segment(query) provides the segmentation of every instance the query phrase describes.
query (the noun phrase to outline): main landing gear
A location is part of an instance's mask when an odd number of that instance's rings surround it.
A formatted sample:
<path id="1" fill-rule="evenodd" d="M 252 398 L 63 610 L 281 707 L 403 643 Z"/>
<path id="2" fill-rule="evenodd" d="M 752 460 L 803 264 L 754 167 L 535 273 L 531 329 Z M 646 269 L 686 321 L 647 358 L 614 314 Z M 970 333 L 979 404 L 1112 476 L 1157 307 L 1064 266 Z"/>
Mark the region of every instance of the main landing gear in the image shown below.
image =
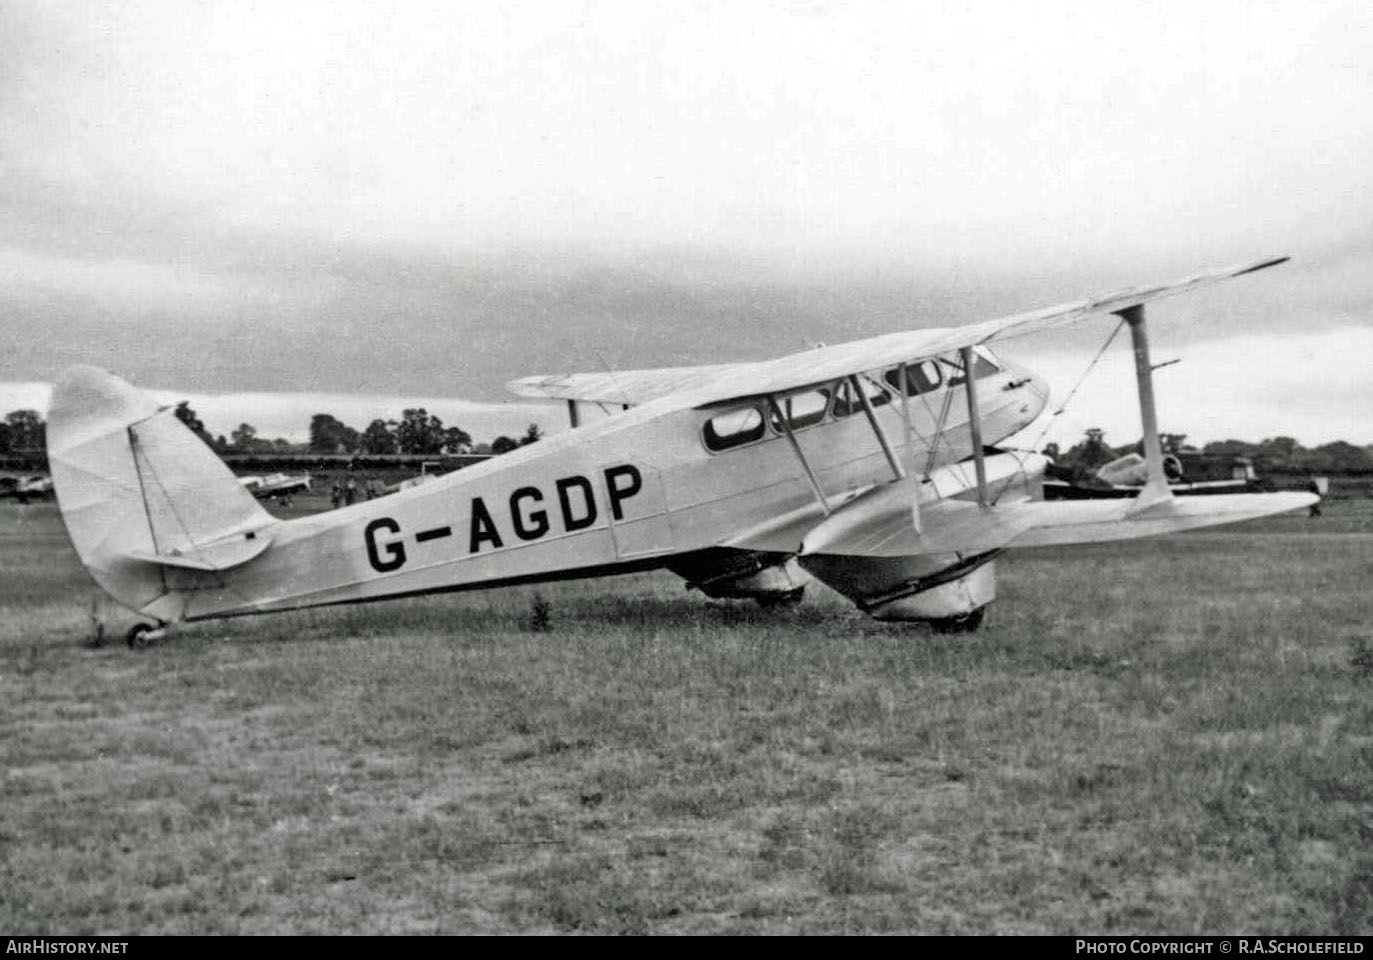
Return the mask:
<path id="1" fill-rule="evenodd" d="M 779 609 L 795 607 L 801 603 L 804 597 L 805 585 L 801 585 L 789 591 L 781 591 L 759 595 L 754 598 L 759 606 L 766 609 Z"/>
<path id="2" fill-rule="evenodd" d="M 159 621 L 155 624 L 143 623 L 135 624 L 126 635 L 127 644 L 131 649 L 140 650 L 164 640 L 167 632 L 165 622 Z"/>
<path id="3" fill-rule="evenodd" d="M 964 634 L 976 632 L 980 628 L 985 616 L 987 605 L 984 605 L 966 614 L 950 617 L 935 619 L 926 621 L 931 629 L 936 633 L 943 634 Z"/>

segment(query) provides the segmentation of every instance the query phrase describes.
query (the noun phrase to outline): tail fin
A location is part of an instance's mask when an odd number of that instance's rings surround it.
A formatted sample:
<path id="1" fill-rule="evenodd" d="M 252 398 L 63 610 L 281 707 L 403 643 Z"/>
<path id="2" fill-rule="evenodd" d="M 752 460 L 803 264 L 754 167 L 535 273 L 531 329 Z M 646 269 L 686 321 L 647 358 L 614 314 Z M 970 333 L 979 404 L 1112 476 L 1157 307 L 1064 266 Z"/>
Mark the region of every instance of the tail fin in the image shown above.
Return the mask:
<path id="1" fill-rule="evenodd" d="M 113 599 L 135 611 L 164 620 L 179 620 L 182 605 L 175 590 L 189 574 L 179 573 L 169 585 L 169 571 L 218 571 L 242 564 L 263 552 L 272 542 L 265 529 L 276 522 L 238 482 L 225 464 L 169 410 L 120 379 L 98 368 L 81 366 L 67 370 L 55 386 L 47 431 L 48 456 L 60 510 L 75 551 L 95 580 Z"/>

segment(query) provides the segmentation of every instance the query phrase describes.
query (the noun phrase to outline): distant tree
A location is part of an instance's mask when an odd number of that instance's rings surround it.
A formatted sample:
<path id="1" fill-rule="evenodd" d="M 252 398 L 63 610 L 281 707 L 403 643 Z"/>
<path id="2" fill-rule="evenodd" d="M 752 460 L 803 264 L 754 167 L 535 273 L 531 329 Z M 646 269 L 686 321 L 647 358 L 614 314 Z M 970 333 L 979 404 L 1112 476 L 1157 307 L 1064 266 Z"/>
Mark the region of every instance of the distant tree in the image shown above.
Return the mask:
<path id="1" fill-rule="evenodd" d="M 467 432 L 457 427 L 448 427 L 443 432 L 444 451 L 453 454 L 470 453 L 472 445 L 472 438 Z"/>
<path id="2" fill-rule="evenodd" d="M 203 441 L 214 450 L 215 445 L 213 439 L 196 413 L 190 406 L 188 401 L 183 400 L 178 403 L 174 412 L 176 417 Z"/>
<path id="3" fill-rule="evenodd" d="M 431 415 L 423 408 L 404 409 L 402 417 L 396 427 L 396 445 L 402 454 L 426 455 L 439 454 L 442 450 L 446 441 L 445 432 L 441 421 L 437 416 Z"/>
<path id="4" fill-rule="evenodd" d="M 1290 460 L 1302 449 L 1300 444 L 1293 438 L 1284 436 L 1264 439 L 1259 445 L 1262 450 L 1262 455 L 1271 457 L 1275 459 Z"/>
<path id="5" fill-rule="evenodd" d="M 1373 460 L 1364 449 L 1344 441 L 1336 441 L 1331 443 L 1321 445 L 1309 451 L 1299 450 L 1292 459 L 1293 465 L 1304 470 L 1320 473 L 1365 472 L 1373 468 Z"/>
<path id="6" fill-rule="evenodd" d="M 45 449 L 46 424 L 38 412 L 30 409 L 20 409 L 8 413 L 5 418 L 8 438 L 8 449 L 17 451 L 40 450 Z"/>
<path id="7" fill-rule="evenodd" d="M 294 445 L 286 438 L 282 437 L 278 437 L 271 441 L 270 447 L 277 452 L 290 452 L 295 449 Z"/>
<path id="8" fill-rule="evenodd" d="M 241 423 L 236 429 L 231 432 L 231 444 L 234 449 L 243 452 L 252 452 L 256 447 L 258 443 L 256 439 L 256 428 L 246 423 Z"/>
<path id="9" fill-rule="evenodd" d="M 1255 443 L 1231 439 L 1209 443 L 1203 449 L 1203 454 L 1247 457 L 1253 460 L 1257 470 L 1261 473 L 1273 471 L 1277 472 L 1309 469 L 1311 451 L 1304 450 L 1295 439 L 1288 437 L 1274 437 Z"/>
<path id="10" fill-rule="evenodd" d="M 528 426 L 524 435 L 519 441 L 519 445 L 524 446 L 536 442 L 542 438 L 542 432 L 537 423 L 531 423 Z"/>
<path id="11" fill-rule="evenodd" d="M 13 447 L 13 441 L 14 431 L 8 422 L 0 422 L 0 453 L 8 453 Z"/>
<path id="12" fill-rule="evenodd" d="M 356 430 L 346 425 L 331 415 L 318 412 L 312 417 L 309 430 L 309 449 L 313 452 L 322 453 L 355 452 L 360 448 L 361 436 Z"/>
<path id="13" fill-rule="evenodd" d="M 1255 454 L 1257 445 L 1233 439 L 1229 439 L 1222 441 L 1213 441 L 1206 444 L 1202 449 L 1203 455 L 1230 456 L 1251 456 Z"/>
<path id="14" fill-rule="evenodd" d="M 360 439 L 360 448 L 362 452 L 374 455 L 382 455 L 393 454 L 397 452 L 396 438 L 391 428 L 386 421 L 379 419 L 374 419 L 363 432 Z"/>
<path id="15" fill-rule="evenodd" d="M 1168 433 L 1160 433 L 1160 441 L 1163 453 L 1176 455 L 1186 449 L 1186 434 Z"/>
<path id="16" fill-rule="evenodd" d="M 496 438 L 491 444 L 491 452 L 497 454 L 504 454 L 516 449 L 521 445 L 518 442 L 507 436 L 502 435 Z"/>
<path id="17" fill-rule="evenodd" d="M 1086 475 L 1094 473 L 1098 467 L 1116 458 L 1117 452 L 1105 443 L 1103 430 L 1099 428 L 1089 428 L 1084 439 L 1067 451 L 1059 461 L 1060 465 L 1072 471 L 1074 475 Z"/>

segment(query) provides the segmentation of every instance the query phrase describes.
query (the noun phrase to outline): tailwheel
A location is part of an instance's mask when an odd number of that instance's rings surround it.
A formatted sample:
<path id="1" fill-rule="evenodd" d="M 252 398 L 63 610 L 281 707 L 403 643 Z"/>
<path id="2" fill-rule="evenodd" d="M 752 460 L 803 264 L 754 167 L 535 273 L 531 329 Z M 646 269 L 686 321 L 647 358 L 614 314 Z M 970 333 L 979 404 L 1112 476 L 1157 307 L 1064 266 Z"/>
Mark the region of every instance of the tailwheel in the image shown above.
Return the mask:
<path id="1" fill-rule="evenodd" d="M 967 614 L 951 617 L 929 620 L 928 624 L 934 632 L 944 634 L 972 633 L 978 630 L 982 624 L 986 613 L 987 605 L 983 605 Z"/>
<path id="2" fill-rule="evenodd" d="M 131 649 L 140 650 L 166 638 L 166 625 L 161 623 L 157 624 L 140 623 L 134 625 L 127 633 L 126 638 L 128 645 Z"/>
<path id="3" fill-rule="evenodd" d="M 772 593 L 755 597 L 756 602 L 762 607 L 768 609 L 795 607 L 801 603 L 804 597 L 805 586 L 803 585 L 784 592 Z"/>

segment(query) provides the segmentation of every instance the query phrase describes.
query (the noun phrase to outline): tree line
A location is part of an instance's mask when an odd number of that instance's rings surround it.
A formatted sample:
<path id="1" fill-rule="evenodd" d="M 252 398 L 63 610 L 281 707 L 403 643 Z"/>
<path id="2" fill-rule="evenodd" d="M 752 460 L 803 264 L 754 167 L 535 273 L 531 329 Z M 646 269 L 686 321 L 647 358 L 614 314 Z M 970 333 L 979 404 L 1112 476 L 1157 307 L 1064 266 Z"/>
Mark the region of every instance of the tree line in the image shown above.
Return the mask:
<path id="1" fill-rule="evenodd" d="M 1307 449 L 1292 437 L 1267 438 L 1257 443 L 1231 439 L 1210 442 L 1200 447 L 1186 444 L 1186 434 L 1162 433 L 1160 439 L 1164 454 L 1199 453 L 1204 456 L 1243 456 L 1252 461 L 1258 474 L 1373 474 L 1373 447 L 1360 447 L 1344 441 L 1336 441 Z M 1056 444 L 1049 444 L 1043 452 L 1054 459 L 1057 466 L 1079 475 L 1090 475 L 1103 464 L 1129 453 L 1143 453 L 1143 440 L 1115 448 L 1108 444 L 1101 428 L 1089 428 L 1084 438 L 1065 452 Z"/>
<path id="2" fill-rule="evenodd" d="M 227 436 L 212 436 L 186 400 L 175 406 L 175 415 L 217 453 L 300 453 L 385 455 L 390 454 L 420 455 L 505 453 L 541 439 L 542 429 L 532 422 L 522 437 L 497 436 L 492 442 L 476 444 L 464 429 L 447 425 L 424 408 L 405 409 L 399 420 L 373 419 L 362 432 L 348 426 L 330 414 L 320 412 L 311 417 L 308 442 L 299 445 L 284 438 L 266 439 L 251 425 L 243 422 Z M 1307 449 L 1292 437 L 1267 438 L 1257 443 L 1231 439 L 1207 443 L 1199 449 L 1186 443 L 1186 434 L 1164 433 L 1160 436 L 1165 453 L 1197 452 L 1204 455 L 1243 456 L 1252 460 L 1258 473 L 1289 473 L 1310 474 L 1373 473 L 1373 449 L 1339 440 Z M 1108 443 L 1101 428 L 1089 428 L 1082 440 L 1065 451 L 1052 442 L 1044 450 L 1060 467 L 1086 476 L 1111 460 L 1130 452 L 1142 453 L 1142 440 L 1116 448 Z M 9 412 L 0 423 L 0 453 L 46 453 L 46 422 L 36 410 L 24 409 Z"/>
<path id="3" fill-rule="evenodd" d="M 531 423 L 521 437 L 498 436 L 489 443 L 474 444 L 469 433 L 457 426 L 445 426 L 440 418 L 423 408 L 406 409 L 399 420 L 375 419 L 362 431 L 349 427 L 330 414 L 318 413 L 311 418 L 308 441 L 303 444 L 293 443 L 285 438 L 268 439 L 261 436 L 253 425 L 243 422 L 227 436 L 212 436 L 188 401 L 182 401 L 175 406 L 174 415 L 219 454 L 252 453 L 391 454 L 420 455 L 504 453 L 539 440 L 543 434 L 538 424 Z M 25 409 L 9 412 L 0 424 L 0 454 L 23 453 L 46 454 L 46 422 L 37 411 Z"/>

